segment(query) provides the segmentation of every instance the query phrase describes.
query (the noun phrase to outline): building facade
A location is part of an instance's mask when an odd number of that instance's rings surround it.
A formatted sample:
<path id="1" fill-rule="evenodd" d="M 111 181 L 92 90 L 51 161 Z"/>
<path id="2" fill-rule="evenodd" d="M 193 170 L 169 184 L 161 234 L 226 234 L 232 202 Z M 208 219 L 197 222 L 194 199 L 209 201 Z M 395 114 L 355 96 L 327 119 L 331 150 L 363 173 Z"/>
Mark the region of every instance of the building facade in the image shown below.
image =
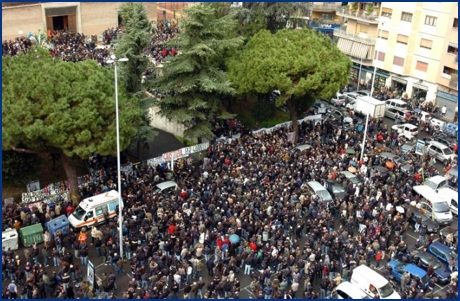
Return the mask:
<path id="1" fill-rule="evenodd" d="M 36 33 L 40 30 L 44 31 L 49 30 L 67 30 L 82 33 L 86 35 L 101 35 L 104 30 L 118 26 L 121 20 L 118 14 L 118 9 L 122 2 L 27 2 L 15 2 L 13 3 L 3 3 L 2 8 L 2 40 L 10 40 L 20 36 L 25 36 L 29 33 Z M 156 21 L 157 17 L 156 2 L 143 2 L 148 12 L 148 18 L 152 21 Z"/>
<path id="2" fill-rule="evenodd" d="M 420 101 L 430 101 L 441 107 L 445 105 L 449 109 L 445 117 L 452 120 L 457 118 L 458 76 L 458 3 L 440 2 L 355 2 L 339 9 L 336 14 L 342 17 L 342 26 L 334 30 L 334 35 L 337 39 L 338 49 L 350 56 L 354 64 L 351 76 L 356 79 L 363 85 L 369 87 L 373 76 L 374 66 L 377 70 L 374 87 L 377 89 L 383 86 L 390 87 L 400 96 L 404 94 Z"/>

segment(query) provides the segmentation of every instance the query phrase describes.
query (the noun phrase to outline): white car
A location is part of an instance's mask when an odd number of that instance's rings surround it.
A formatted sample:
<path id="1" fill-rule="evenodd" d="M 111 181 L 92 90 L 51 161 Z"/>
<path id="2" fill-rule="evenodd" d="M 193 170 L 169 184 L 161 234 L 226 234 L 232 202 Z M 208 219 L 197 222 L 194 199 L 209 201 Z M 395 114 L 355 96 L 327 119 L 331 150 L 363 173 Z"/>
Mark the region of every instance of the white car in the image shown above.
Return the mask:
<path id="1" fill-rule="evenodd" d="M 345 102 L 347 98 L 347 96 L 342 94 L 337 94 L 337 96 L 331 99 L 331 104 L 335 106 L 342 106 Z"/>
<path id="2" fill-rule="evenodd" d="M 404 124 L 396 124 L 392 126 L 392 130 L 396 131 L 398 134 L 403 136 L 410 140 L 414 139 L 418 134 L 418 127 L 412 124 L 406 123 Z"/>
<path id="3" fill-rule="evenodd" d="M 350 101 L 348 104 L 347 103 L 345 107 L 350 110 L 352 110 L 356 109 L 356 100 L 354 100 Z"/>

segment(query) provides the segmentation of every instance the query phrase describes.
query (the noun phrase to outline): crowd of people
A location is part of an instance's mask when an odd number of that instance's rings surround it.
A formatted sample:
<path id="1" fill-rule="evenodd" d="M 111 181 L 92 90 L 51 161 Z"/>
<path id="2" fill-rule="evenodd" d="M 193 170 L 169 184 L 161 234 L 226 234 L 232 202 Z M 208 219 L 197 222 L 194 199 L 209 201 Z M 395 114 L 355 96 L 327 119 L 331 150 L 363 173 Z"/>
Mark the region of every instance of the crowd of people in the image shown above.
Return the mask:
<path id="1" fill-rule="evenodd" d="M 403 248 L 409 219 L 394 208 L 406 202 L 416 205 L 421 200 L 411 193 L 411 187 L 420 183 L 421 179 L 403 170 L 397 161 L 390 171 L 383 160 L 374 151 L 382 142 L 387 150 L 399 153 L 399 143 L 391 144 L 391 133 L 381 120 L 371 120 L 369 128 L 364 160 L 357 159 L 363 134 L 354 131 L 346 132 L 328 123 L 303 122 L 299 130 L 299 144 L 310 144 L 309 148 L 299 151 L 289 138 L 290 129 L 280 128 L 269 133 L 262 132 L 254 134 L 234 123 L 227 123 L 220 133 L 241 134 L 239 138 L 213 141 L 202 164 L 189 159 L 180 159 L 172 172 L 166 165 L 137 165 L 131 174 L 122 176 L 122 188 L 124 200 L 122 233 L 124 254 L 119 254 L 117 222 L 113 220 L 86 230 L 86 239 L 73 231 L 66 237 L 51 237 L 47 233 L 43 249 L 35 246 L 19 250 L 26 254 L 24 261 L 18 259 L 13 251 L 3 250 L 3 279 L 10 279 L 3 297 L 40 298 L 46 297 L 67 298 L 148 298 L 240 298 L 242 277 L 250 277 L 249 293 L 252 298 L 261 299 L 323 298 L 334 297 L 334 288 L 343 281 L 350 280 L 354 267 L 363 264 L 375 267 L 382 266 Z M 82 198 L 116 188 L 116 166 L 111 159 L 92 161 L 92 165 L 98 176 L 93 183 L 82 188 Z M 113 272 L 91 286 L 83 277 L 81 271 L 92 251 L 113 267 Z M 309 190 L 306 183 L 313 180 L 328 186 L 332 180 L 345 188 L 345 197 L 326 202 Z M 34 213 L 26 207 L 15 213 L 20 216 L 35 214 L 38 220 L 46 222 L 51 206 L 38 206 Z M 417 280 L 413 278 L 399 294 L 404 298 L 421 298 Z M 178 191 L 153 193 L 154 185 L 173 178 L 179 185 Z M 438 237 L 420 230 L 417 246 L 424 247 Z M 117 290 L 117 278 L 126 273 L 131 276 L 127 290 Z M 360 183 L 352 183 L 339 172 L 354 167 Z M 69 213 L 70 202 L 52 207 L 55 215 Z M 457 281 L 454 277 L 442 299 L 452 297 L 457 290 Z M 426 168 L 425 177 L 437 174 L 436 168 Z M 53 264 L 59 271 L 48 274 L 46 266 Z M 418 170 L 422 163 L 413 159 L 413 170 Z M 433 298 L 432 292 L 424 292 L 424 298 Z M 458 248 L 456 240 L 452 247 Z M 434 287 L 434 278 L 429 285 Z"/>
<path id="2" fill-rule="evenodd" d="M 87 36 L 83 34 L 64 30 L 51 30 L 47 32 L 47 40 L 45 44 L 50 50 L 52 56 L 66 61 L 77 62 L 85 60 L 96 60 L 99 64 L 104 65 L 111 53 L 111 47 L 123 33 L 123 26 L 106 29 L 101 35 L 100 39 L 102 43 L 98 43 L 98 35 Z M 167 45 L 170 40 L 176 36 L 179 31 L 179 27 L 172 26 L 162 20 L 154 24 L 154 33 L 149 46 L 145 51 L 154 66 L 159 65 L 167 56 L 174 56 L 178 53 L 176 49 Z M 31 35 L 27 37 L 19 37 L 13 40 L 3 41 L 2 46 L 2 56 L 14 56 L 22 52 L 26 52 L 37 42 L 35 36 Z M 154 69 L 149 67 L 149 72 Z"/>

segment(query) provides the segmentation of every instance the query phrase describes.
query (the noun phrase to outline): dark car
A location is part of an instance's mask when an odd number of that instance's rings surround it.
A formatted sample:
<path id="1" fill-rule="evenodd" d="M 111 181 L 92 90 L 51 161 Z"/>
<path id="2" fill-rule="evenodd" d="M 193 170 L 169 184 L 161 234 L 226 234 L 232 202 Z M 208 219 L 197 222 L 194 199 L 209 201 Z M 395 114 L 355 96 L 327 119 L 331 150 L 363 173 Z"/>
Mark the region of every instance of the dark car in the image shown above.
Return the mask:
<path id="1" fill-rule="evenodd" d="M 390 160 L 395 163 L 398 164 L 403 162 L 401 161 L 403 161 L 401 157 L 391 153 L 387 152 L 382 152 L 378 155 L 383 159 L 383 162 Z"/>
<path id="2" fill-rule="evenodd" d="M 423 267 L 421 268 L 427 269 L 430 264 L 434 267 L 434 275 L 437 279 L 440 284 L 446 284 L 450 282 L 450 278 L 451 272 L 449 268 L 443 263 L 438 259 L 430 253 L 416 250 L 410 253 L 419 267 Z"/>
<path id="3" fill-rule="evenodd" d="M 454 259 L 454 269 L 458 271 L 458 255 L 456 251 L 445 245 L 439 242 L 435 241 L 428 246 L 427 251 L 428 252 L 433 255 L 441 261 L 446 264 L 449 264 L 450 260 Z"/>
<path id="4" fill-rule="evenodd" d="M 454 240 L 457 241 L 458 239 L 458 229 L 450 226 L 449 226 L 442 228 L 439 233 L 439 235 L 444 237 L 444 239 L 447 235 L 452 233 L 454 237 Z"/>
<path id="5" fill-rule="evenodd" d="M 439 229 L 439 225 L 428 216 L 419 209 L 409 204 L 403 204 L 402 207 L 404 208 L 406 216 L 409 211 L 412 213 L 409 222 L 413 228 L 415 224 L 418 217 L 421 217 L 422 221 L 421 225 L 422 227 L 426 227 L 428 232 L 431 233 L 436 233 Z"/>
<path id="6" fill-rule="evenodd" d="M 407 142 L 401 146 L 401 151 L 403 154 L 410 153 L 414 153 L 415 151 L 415 144 L 410 142 Z"/>
<path id="7" fill-rule="evenodd" d="M 327 182 L 327 189 L 333 198 L 335 199 L 336 197 L 341 200 L 345 198 L 346 194 L 344 187 L 338 182 L 337 181 L 329 180 Z"/>

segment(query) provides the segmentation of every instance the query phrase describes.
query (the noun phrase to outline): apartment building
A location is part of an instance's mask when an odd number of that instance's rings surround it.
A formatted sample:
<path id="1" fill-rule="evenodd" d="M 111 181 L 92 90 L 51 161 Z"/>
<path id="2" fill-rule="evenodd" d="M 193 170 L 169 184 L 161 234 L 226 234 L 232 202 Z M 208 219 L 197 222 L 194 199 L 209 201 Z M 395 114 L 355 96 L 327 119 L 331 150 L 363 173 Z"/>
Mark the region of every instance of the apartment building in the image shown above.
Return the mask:
<path id="1" fill-rule="evenodd" d="M 44 31 L 49 30 L 68 30 L 83 33 L 86 35 L 101 35 L 103 31 L 108 28 L 117 27 L 121 21 L 118 14 L 118 9 L 122 2 L 9 2 L 2 2 L 2 40 L 8 40 L 13 39 L 19 36 L 26 36 L 29 32 L 35 34 L 40 30 Z M 157 21 L 157 11 L 155 2 L 143 2 L 148 12 L 148 16 L 151 21 Z"/>
<path id="2" fill-rule="evenodd" d="M 341 27 L 334 30 L 334 35 L 337 39 L 337 44 L 340 50 L 350 56 L 354 64 L 350 75 L 364 85 L 370 86 L 375 66 L 377 69 L 374 87 L 378 89 L 383 86 L 391 87 L 400 95 L 405 94 L 421 101 L 433 101 L 440 107 L 446 105 L 448 109 L 446 119 L 456 119 L 458 94 L 458 3 L 440 2 L 354 2 L 338 10 L 337 15 L 343 18 Z"/>

